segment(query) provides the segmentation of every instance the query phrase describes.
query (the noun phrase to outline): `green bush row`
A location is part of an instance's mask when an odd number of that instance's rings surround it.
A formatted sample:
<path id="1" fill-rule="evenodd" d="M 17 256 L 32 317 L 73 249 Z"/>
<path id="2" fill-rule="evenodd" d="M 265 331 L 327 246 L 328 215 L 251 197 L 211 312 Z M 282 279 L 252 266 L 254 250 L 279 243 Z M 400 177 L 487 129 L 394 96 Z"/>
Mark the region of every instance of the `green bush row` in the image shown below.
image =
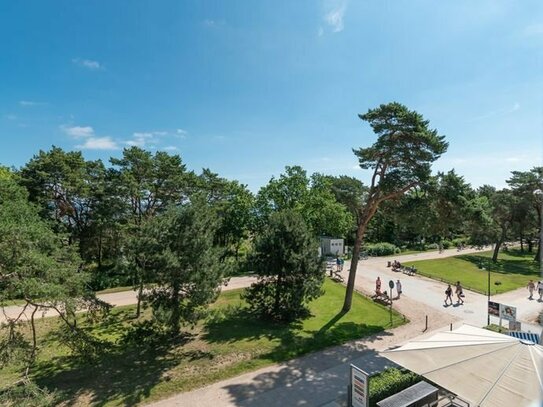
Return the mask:
<path id="1" fill-rule="evenodd" d="M 369 244 L 364 247 L 363 250 L 365 252 L 370 256 L 386 256 L 395 254 L 400 253 L 400 249 L 396 246 L 390 243 L 382 242 L 381 243 Z"/>
<path id="2" fill-rule="evenodd" d="M 389 368 L 370 378 L 369 383 L 369 407 L 376 407 L 376 403 L 413 385 L 422 380 L 421 376 L 403 369 L 402 370 L 395 368 Z"/>

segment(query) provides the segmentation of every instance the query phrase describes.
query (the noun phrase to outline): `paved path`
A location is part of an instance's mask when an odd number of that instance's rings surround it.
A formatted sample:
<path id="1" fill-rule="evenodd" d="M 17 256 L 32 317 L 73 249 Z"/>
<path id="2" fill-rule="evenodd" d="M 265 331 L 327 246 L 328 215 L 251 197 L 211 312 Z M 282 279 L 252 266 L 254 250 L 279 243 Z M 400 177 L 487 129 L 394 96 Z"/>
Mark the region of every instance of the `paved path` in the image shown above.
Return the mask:
<path id="1" fill-rule="evenodd" d="M 212 407 L 257 406 L 274 407 L 297 406 L 340 406 L 345 399 L 350 362 L 362 367 L 370 372 L 379 371 L 392 364 L 386 359 L 381 357 L 378 352 L 403 343 L 422 334 L 430 334 L 436 331 L 449 329 L 450 325 L 457 326 L 464 322 L 479 326 L 486 326 L 486 296 L 466 291 L 465 305 L 444 307 L 443 302 L 446 285 L 420 276 L 409 276 L 391 271 L 386 265 L 387 261 L 395 258 L 372 258 L 359 262 L 355 286 L 357 290 L 371 295 L 375 287 L 375 279 L 380 276 L 385 288 L 389 279 L 402 281 L 404 294 L 401 299 L 394 302 L 394 308 L 409 319 L 410 323 L 368 338 L 310 354 L 304 357 L 260 369 L 189 392 L 179 394 L 151 405 L 155 407 L 186 406 Z M 534 301 L 528 301 L 525 289 L 518 290 L 492 298 L 497 301 L 519 306 L 519 317 L 529 322 L 541 305 Z M 460 254 L 455 249 L 442 252 L 431 252 L 395 257 L 403 262 L 453 256 Z M 350 264 L 346 262 L 343 274 L 346 279 Z M 461 254 L 477 251 L 468 249 Z M 424 333 L 428 316 L 428 330 Z M 531 326 L 535 331 L 538 327 Z"/>
<path id="2" fill-rule="evenodd" d="M 135 304 L 137 303 L 137 291 L 121 291 L 121 292 L 101 294 L 97 295 L 98 298 L 114 306 L 123 306 Z M 233 277 L 221 290 L 230 290 L 249 286 L 252 282 L 257 280 L 253 277 L 242 276 L 244 277 Z M 0 312 L 0 323 L 1 323 L 6 321 L 6 317 L 13 318 L 17 317 L 22 311 L 24 307 L 17 305 L 11 306 L 3 307 L 3 312 Z M 36 316 L 36 318 L 57 316 L 58 314 L 53 310 L 48 310 L 45 312 L 39 312 Z M 22 319 L 29 319 L 31 311 L 27 311 Z"/>

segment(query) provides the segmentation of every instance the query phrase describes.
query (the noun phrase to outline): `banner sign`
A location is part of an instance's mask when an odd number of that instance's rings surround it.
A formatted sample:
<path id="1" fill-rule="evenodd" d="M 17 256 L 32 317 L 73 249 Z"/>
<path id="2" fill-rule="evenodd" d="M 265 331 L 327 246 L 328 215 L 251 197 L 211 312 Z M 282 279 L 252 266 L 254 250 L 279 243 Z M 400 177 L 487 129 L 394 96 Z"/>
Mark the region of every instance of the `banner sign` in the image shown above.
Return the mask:
<path id="1" fill-rule="evenodd" d="M 516 319 L 516 308 L 508 305 L 500 304 L 500 318 L 502 318 L 509 321 L 515 321 Z"/>
<path id="2" fill-rule="evenodd" d="M 488 301 L 488 313 L 493 316 L 498 317 L 500 316 L 500 304 L 496 302 Z"/>
<path id="3" fill-rule="evenodd" d="M 365 372 L 357 367 L 353 365 L 350 366 L 351 370 L 351 396 L 350 407 L 369 407 L 369 375 Z"/>

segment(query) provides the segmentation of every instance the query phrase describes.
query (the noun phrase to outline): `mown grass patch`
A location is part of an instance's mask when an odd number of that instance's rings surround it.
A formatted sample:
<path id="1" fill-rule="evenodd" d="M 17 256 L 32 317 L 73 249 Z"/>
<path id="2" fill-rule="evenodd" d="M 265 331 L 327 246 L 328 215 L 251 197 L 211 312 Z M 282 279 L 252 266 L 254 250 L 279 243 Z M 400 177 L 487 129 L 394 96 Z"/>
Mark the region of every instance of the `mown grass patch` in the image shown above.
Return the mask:
<path id="1" fill-rule="evenodd" d="M 302 321 L 289 324 L 282 324 L 259 320 L 248 314 L 240 297 L 242 290 L 225 291 L 211 307 L 208 317 L 177 339 L 157 341 L 151 347 L 120 342 L 123 333 L 134 323 L 134 306 L 116 308 L 108 319 L 92 326 L 84 324 L 82 316 L 81 325 L 105 341 L 103 355 L 91 362 L 72 357 L 66 348 L 59 344 L 51 333 L 59 323 L 55 317 L 37 321 L 40 341 L 44 343 L 32 378 L 40 385 L 58 392 L 60 399 L 79 405 L 92 405 L 109 406 L 132 405 L 159 399 L 175 393 L 186 391 L 265 366 L 286 360 L 321 349 L 377 333 L 405 322 L 402 316 L 394 312 L 391 326 L 389 318 L 389 309 L 355 293 L 351 311 L 345 314 L 341 312 L 345 290 L 344 286 L 327 280 L 323 287 L 325 294 L 310 304 L 311 316 Z M 14 381 L 17 372 L 12 368 L 0 372 L 0 388 Z M 150 318 L 147 310 L 144 317 Z"/>
<path id="2" fill-rule="evenodd" d="M 415 266 L 419 274 L 442 281 L 453 284 L 460 280 L 464 288 L 486 294 L 488 283 L 488 270 L 490 270 L 491 294 L 498 294 L 526 286 L 530 279 L 539 279 L 539 264 L 533 260 L 533 254 L 523 253 L 517 250 L 511 250 L 507 253 L 500 253 L 497 263 L 491 262 L 492 252 L 473 253 L 440 259 L 425 260 L 406 262 L 405 266 Z"/>

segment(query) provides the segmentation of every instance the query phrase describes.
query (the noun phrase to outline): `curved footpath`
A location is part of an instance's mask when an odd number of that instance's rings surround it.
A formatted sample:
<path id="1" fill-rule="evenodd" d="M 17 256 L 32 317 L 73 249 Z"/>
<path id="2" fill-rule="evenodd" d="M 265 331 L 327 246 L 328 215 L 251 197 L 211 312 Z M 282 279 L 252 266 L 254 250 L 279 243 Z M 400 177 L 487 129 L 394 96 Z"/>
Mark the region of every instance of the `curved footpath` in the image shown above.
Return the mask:
<path id="1" fill-rule="evenodd" d="M 321 406 L 334 407 L 344 405 L 349 377 L 349 364 L 353 363 L 372 373 L 393 365 L 390 361 L 379 356 L 378 352 L 393 346 L 398 346 L 415 337 L 425 334 L 429 335 L 438 330 L 447 330 L 452 323 L 454 328 L 464 322 L 478 326 L 486 326 L 486 296 L 466 291 L 465 305 L 444 307 L 443 302 L 446 285 L 427 278 L 396 273 L 386 266 L 388 260 L 398 259 L 403 262 L 454 256 L 459 254 L 455 248 L 442 253 L 432 252 L 383 258 L 373 258 L 359 262 L 355 286 L 357 290 L 367 294 L 373 294 L 377 275 L 383 280 L 383 287 L 387 286 L 388 280 L 401 278 L 404 293 L 400 300 L 394 301 L 394 308 L 409 319 L 410 323 L 373 336 L 316 352 L 297 359 L 267 367 L 150 404 L 155 407 L 186 406 L 212 407 L 255 406 L 275 407 L 294 406 Z M 520 289 L 493 297 L 494 300 L 517 306 L 519 318 L 524 322 L 533 321 L 542 304 L 527 300 L 527 289 Z M 539 332 L 541 327 L 524 325 L 534 332 Z M 346 262 L 343 273 L 346 279 L 350 263 Z M 461 254 L 477 252 L 473 249 L 465 249 Z M 425 331 L 426 315 L 428 319 L 428 330 Z"/>

